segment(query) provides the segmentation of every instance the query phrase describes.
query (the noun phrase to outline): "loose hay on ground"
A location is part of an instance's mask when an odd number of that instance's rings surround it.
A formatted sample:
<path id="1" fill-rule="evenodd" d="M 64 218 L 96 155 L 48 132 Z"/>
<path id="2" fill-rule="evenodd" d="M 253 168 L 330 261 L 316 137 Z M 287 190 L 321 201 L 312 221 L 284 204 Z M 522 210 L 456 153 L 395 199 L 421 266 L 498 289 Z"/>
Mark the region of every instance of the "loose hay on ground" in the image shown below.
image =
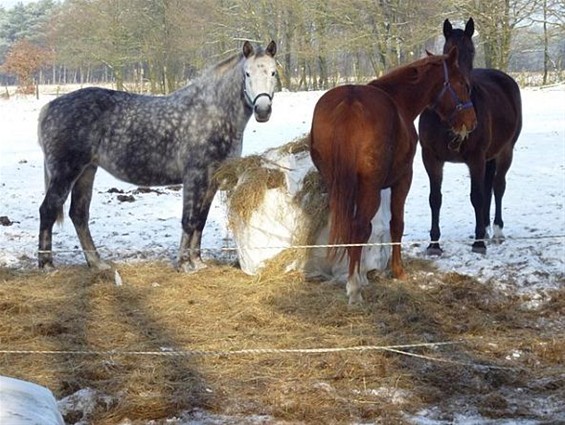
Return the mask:
<path id="1" fill-rule="evenodd" d="M 563 396 L 563 374 L 558 372 L 565 350 L 561 328 L 563 318 L 556 309 L 563 305 L 563 293 L 554 293 L 553 301 L 536 311 L 523 308 L 518 297 L 506 297 L 463 275 L 431 273 L 427 265 L 411 262 L 412 281 L 398 282 L 379 277 L 366 289 L 366 305 L 349 309 L 342 286 L 303 281 L 299 273 L 250 277 L 231 267 L 218 265 L 191 275 L 175 273 L 167 263 L 148 263 L 118 266 L 124 285 L 115 287 L 113 273 L 97 273 L 81 267 L 62 268 L 54 274 L 0 270 L 0 345 L 1 349 L 93 351 L 170 351 L 197 350 L 223 352 L 246 349 L 341 347 L 400 344 L 428 341 L 465 341 L 451 346 L 423 349 L 414 352 L 462 363 L 440 363 L 379 351 L 314 354 L 259 354 L 203 356 L 93 355 L 3 354 L 0 358 L 0 373 L 46 385 L 60 398 L 89 386 L 114 397 L 112 404 L 98 408 L 88 419 L 93 424 L 117 423 L 125 418 L 144 420 L 163 418 L 188 409 L 199 408 L 229 414 L 269 414 L 280 420 L 335 423 L 388 418 L 389 422 L 403 423 L 402 411 L 414 411 L 428 403 L 440 404 L 453 413 L 459 399 L 472 399 L 485 416 L 511 415 L 513 407 L 508 391 L 552 398 Z M 500 366 L 504 370 L 460 365 L 464 363 Z M 541 414 L 529 411 L 532 418 Z"/>

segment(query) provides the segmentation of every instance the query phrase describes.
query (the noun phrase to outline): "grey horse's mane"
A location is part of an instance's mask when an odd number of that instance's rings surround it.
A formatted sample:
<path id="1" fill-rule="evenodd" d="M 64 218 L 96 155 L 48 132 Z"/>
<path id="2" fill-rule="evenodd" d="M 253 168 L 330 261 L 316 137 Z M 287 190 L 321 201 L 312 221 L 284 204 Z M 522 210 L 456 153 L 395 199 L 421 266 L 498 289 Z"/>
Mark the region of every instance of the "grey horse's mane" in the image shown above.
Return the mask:
<path id="1" fill-rule="evenodd" d="M 209 89 L 213 87 L 209 85 L 209 81 L 222 82 L 227 73 L 234 71 L 245 58 L 243 52 L 239 52 L 219 62 L 204 69 L 195 79 L 191 81 L 184 87 L 172 93 L 171 96 L 178 96 L 183 97 L 189 94 L 192 94 L 200 88 Z M 266 53 L 264 47 L 255 47 L 254 53 L 256 57 L 264 56 Z"/>
<path id="2" fill-rule="evenodd" d="M 218 76 L 222 76 L 228 71 L 234 68 L 243 58 L 243 53 L 239 53 L 234 55 L 233 55 L 218 63 L 207 68 L 203 74 L 205 75 L 214 74 Z"/>
<path id="3" fill-rule="evenodd" d="M 203 75 L 208 75 L 212 73 L 218 76 L 223 76 L 227 72 L 235 67 L 244 57 L 243 52 L 238 53 L 233 55 L 216 64 L 211 66 L 204 71 Z M 261 57 L 265 55 L 265 49 L 262 47 L 255 47 L 254 54 L 257 58 Z"/>

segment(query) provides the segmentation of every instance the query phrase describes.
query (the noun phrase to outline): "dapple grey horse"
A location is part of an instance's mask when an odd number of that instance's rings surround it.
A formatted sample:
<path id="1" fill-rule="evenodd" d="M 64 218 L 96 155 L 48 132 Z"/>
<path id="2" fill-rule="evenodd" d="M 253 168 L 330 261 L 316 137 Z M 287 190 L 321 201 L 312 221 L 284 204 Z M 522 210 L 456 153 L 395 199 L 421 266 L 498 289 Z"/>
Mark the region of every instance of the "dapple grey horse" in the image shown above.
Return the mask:
<path id="1" fill-rule="evenodd" d="M 96 170 L 99 166 L 123 181 L 144 186 L 183 184 L 182 235 L 178 257 L 178 270 L 191 271 L 204 267 L 200 253 L 202 233 L 217 186 L 212 177 L 220 164 L 228 158 L 241 155 L 243 131 L 253 113 L 257 122 L 266 122 L 270 118 L 274 91 L 277 83 L 275 61 L 276 45 L 273 40 L 265 49 L 254 49 L 251 43 L 245 42 L 240 53 L 210 68 L 200 77 L 185 87 L 167 96 L 140 95 L 100 88 L 84 88 L 62 96 L 45 105 L 40 114 L 38 127 L 39 143 L 43 151 L 46 189 L 45 197 L 40 207 L 40 221 L 38 263 L 40 268 L 53 268 L 52 231 L 55 220 L 62 220 L 64 203 L 71 193 L 70 215 L 89 266 L 102 269 L 110 267 L 98 254 L 89 229 L 89 210 Z"/>

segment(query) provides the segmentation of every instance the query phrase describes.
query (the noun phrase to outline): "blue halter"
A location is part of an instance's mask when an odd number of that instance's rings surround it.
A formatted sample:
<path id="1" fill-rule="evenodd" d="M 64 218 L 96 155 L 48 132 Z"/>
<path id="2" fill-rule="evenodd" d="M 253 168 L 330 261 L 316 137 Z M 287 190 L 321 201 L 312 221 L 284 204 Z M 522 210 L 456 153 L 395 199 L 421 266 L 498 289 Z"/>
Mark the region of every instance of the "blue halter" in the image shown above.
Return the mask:
<path id="1" fill-rule="evenodd" d="M 438 103 L 439 103 L 439 99 L 444 95 L 446 91 L 449 92 L 452 98 L 456 105 L 455 109 L 450 117 L 450 119 L 457 113 L 465 109 L 473 108 L 473 104 L 471 100 L 464 102 L 461 100 L 455 92 L 449 81 L 448 69 L 445 61 L 443 61 L 444 77 L 444 82 L 442 90 L 439 95 L 436 102 L 435 101 L 434 110 Z"/>

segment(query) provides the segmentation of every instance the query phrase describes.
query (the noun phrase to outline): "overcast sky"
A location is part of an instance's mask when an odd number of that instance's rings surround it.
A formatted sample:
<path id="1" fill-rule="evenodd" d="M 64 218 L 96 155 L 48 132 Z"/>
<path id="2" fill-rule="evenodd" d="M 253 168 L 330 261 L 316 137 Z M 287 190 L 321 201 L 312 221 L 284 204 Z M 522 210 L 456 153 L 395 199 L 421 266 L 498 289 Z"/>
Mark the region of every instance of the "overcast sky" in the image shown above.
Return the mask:
<path id="1" fill-rule="evenodd" d="M 3 8 L 8 9 L 10 8 L 16 4 L 20 2 L 24 4 L 30 3 L 37 0 L 0 0 L 0 6 L 5 7 Z"/>

